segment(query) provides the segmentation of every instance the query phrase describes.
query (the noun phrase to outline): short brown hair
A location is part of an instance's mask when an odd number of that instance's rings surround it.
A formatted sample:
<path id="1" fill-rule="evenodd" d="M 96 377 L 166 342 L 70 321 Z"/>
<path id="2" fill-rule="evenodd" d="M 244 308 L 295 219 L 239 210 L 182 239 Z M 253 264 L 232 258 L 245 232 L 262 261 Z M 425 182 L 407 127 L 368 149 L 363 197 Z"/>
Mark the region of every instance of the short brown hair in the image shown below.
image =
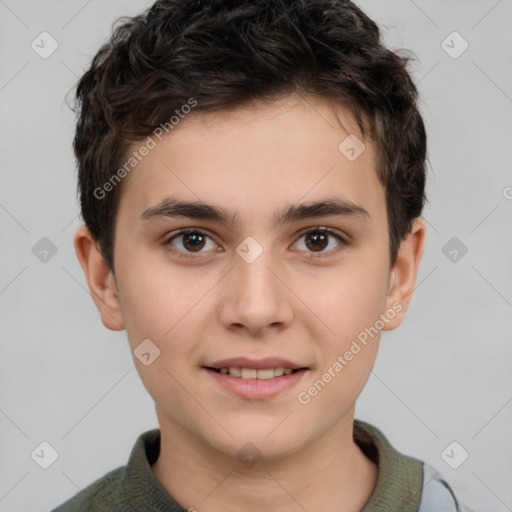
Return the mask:
<path id="1" fill-rule="evenodd" d="M 130 145 L 152 134 L 157 127 L 169 121 L 170 115 L 194 98 L 196 105 L 193 111 L 211 111 L 245 105 L 253 101 L 275 99 L 294 92 L 331 99 L 349 108 L 357 121 L 363 135 L 374 141 L 378 164 L 378 178 L 385 188 L 389 229 L 391 262 L 395 261 L 400 243 L 411 230 L 411 220 L 421 215 L 425 199 L 426 137 L 424 125 L 417 107 L 417 90 L 406 68 L 409 58 L 383 47 L 378 26 L 349 0 L 160 0 L 139 16 L 120 19 L 109 41 L 101 47 L 77 85 L 76 108 L 78 116 L 74 145 L 78 166 L 78 181 L 82 216 L 112 271 L 116 216 L 122 187 L 122 182 L 100 197 L 96 191 L 114 178 Z"/>

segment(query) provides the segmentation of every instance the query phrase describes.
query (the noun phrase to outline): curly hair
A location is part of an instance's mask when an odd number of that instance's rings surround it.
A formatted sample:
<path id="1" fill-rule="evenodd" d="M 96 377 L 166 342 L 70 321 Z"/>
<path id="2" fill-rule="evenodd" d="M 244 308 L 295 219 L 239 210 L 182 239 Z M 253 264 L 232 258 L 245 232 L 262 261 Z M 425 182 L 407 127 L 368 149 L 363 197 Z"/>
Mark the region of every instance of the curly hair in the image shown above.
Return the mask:
<path id="1" fill-rule="evenodd" d="M 425 202 L 426 135 L 423 121 L 417 106 L 418 92 L 407 70 L 410 57 L 389 50 L 383 44 L 378 26 L 350 0 L 159 0 L 139 16 L 117 19 L 111 38 L 99 50 L 77 85 L 75 109 L 78 116 L 73 146 L 78 166 L 78 187 L 82 216 L 93 237 L 98 241 L 103 256 L 112 271 L 116 216 L 123 182 L 99 195 L 96 191 L 113 178 L 132 144 L 148 136 L 169 120 L 169 115 L 195 100 L 194 113 L 238 107 L 256 101 L 271 101 L 292 93 L 323 97 L 346 107 L 357 122 L 363 136 L 375 144 L 378 178 L 385 188 L 389 233 L 391 263 L 396 260 L 400 244 L 410 231 L 412 219 L 420 216 Z"/>

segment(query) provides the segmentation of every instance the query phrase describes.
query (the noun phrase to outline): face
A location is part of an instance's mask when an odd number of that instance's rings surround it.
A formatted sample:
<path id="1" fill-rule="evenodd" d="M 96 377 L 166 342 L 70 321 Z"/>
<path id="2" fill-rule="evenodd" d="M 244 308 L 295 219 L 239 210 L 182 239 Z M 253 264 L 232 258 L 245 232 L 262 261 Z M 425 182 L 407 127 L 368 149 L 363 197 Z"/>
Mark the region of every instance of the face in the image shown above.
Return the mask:
<path id="1" fill-rule="evenodd" d="M 201 445 L 234 457 L 246 442 L 252 442 L 268 459 L 294 453 L 352 422 L 354 404 L 367 379 L 375 359 L 381 330 L 397 327 L 407 304 L 403 272 L 390 264 L 385 192 L 377 177 L 373 145 L 367 141 L 364 151 L 345 140 L 350 133 L 363 140 L 356 124 L 346 112 L 338 110 L 324 100 L 291 96 L 274 103 L 215 113 L 193 113 L 156 145 L 125 180 L 118 212 L 114 254 L 115 296 L 104 322 L 110 328 L 126 327 L 132 351 L 146 356 L 133 358 L 146 388 L 155 402 L 161 428 L 188 433 Z"/>

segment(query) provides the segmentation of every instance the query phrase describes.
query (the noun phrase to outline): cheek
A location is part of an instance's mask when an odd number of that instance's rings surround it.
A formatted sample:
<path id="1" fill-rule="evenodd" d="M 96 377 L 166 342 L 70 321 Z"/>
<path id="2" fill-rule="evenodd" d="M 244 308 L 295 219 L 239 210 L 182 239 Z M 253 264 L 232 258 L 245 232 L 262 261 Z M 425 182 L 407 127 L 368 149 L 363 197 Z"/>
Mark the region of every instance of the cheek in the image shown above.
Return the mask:
<path id="1" fill-rule="evenodd" d="M 383 265 L 357 264 L 342 266 L 337 272 L 327 274 L 313 286 L 311 282 L 305 283 L 300 292 L 307 299 L 307 303 L 318 318 L 322 320 L 329 338 L 333 338 L 342 342 L 354 338 L 366 328 L 373 326 L 378 319 L 380 314 L 385 312 L 389 273 Z"/>
<path id="2" fill-rule="evenodd" d="M 331 274 L 328 279 L 322 280 L 323 286 L 316 288 L 314 294 L 309 289 L 308 300 L 312 311 L 322 320 L 324 336 L 316 337 L 317 360 L 321 362 L 315 373 L 313 381 L 317 383 L 310 393 L 306 390 L 306 401 L 319 392 L 319 398 L 310 401 L 316 401 L 316 407 L 325 407 L 328 403 L 351 404 L 359 394 L 367 380 L 376 357 L 382 327 L 381 322 L 381 314 L 385 313 L 388 273 L 384 263 L 372 258 L 365 261 L 362 257 L 358 262 L 341 267 L 335 275 Z"/>
<path id="3" fill-rule="evenodd" d="M 339 359 L 334 358 L 332 362 L 312 377 L 309 387 L 301 388 L 297 396 L 297 412 L 301 413 L 302 420 L 300 428 L 305 428 L 306 423 L 313 425 L 318 423 L 318 418 L 322 418 L 323 430 L 327 431 L 332 427 L 342 418 L 350 415 L 356 401 L 369 377 L 378 348 L 378 338 L 366 347 L 361 346 L 356 350 L 348 350 L 352 355 L 349 361 L 344 351 L 339 352 Z"/>
<path id="4" fill-rule="evenodd" d="M 147 260 L 138 263 L 135 261 L 120 274 L 120 297 L 123 316 L 128 332 L 134 339 L 142 337 L 158 340 L 165 344 L 173 333 L 180 328 L 181 324 L 188 321 L 188 316 L 193 310 L 204 292 L 204 280 L 198 279 L 184 272 L 172 271 L 169 265 L 164 265 L 160 262 L 152 262 Z"/>
<path id="5" fill-rule="evenodd" d="M 182 271 L 171 271 L 170 267 L 145 259 L 144 264 L 132 265 L 136 271 L 129 272 L 125 271 L 120 278 L 121 304 L 129 341 L 136 367 L 147 390 L 156 402 L 173 402 L 177 407 L 181 393 L 179 383 L 188 381 L 190 368 L 197 357 L 197 350 L 205 331 L 205 321 L 212 318 L 203 311 L 207 301 L 200 301 L 206 291 L 212 286 L 209 281 Z M 159 356 L 148 367 L 136 358 L 142 341 L 147 339 L 157 347 L 153 349 Z"/>
<path id="6" fill-rule="evenodd" d="M 305 414 L 314 418 L 321 414 L 326 422 L 334 424 L 341 415 L 348 413 L 354 402 L 361 392 L 369 376 L 377 354 L 381 331 L 380 316 L 385 310 L 386 282 L 377 272 L 374 277 L 371 273 L 359 273 L 354 271 L 346 274 L 344 279 L 326 287 L 323 294 L 317 294 L 315 301 L 315 310 L 327 326 L 325 330 L 326 335 L 316 337 L 317 360 L 321 362 L 313 373 L 309 387 L 300 388 L 301 394 L 297 398 L 300 407 L 305 407 Z"/>
<path id="7" fill-rule="evenodd" d="M 197 308 L 192 307 L 198 302 L 198 292 L 182 286 L 182 282 L 157 278 L 150 272 L 145 274 L 141 271 L 126 280 L 123 288 L 124 298 L 122 308 L 127 329 L 127 333 L 135 365 L 145 388 L 157 404 L 165 404 L 171 410 L 181 410 L 188 405 L 180 383 L 188 382 L 190 370 L 189 366 L 193 363 L 199 337 L 197 331 L 193 326 L 197 326 Z M 151 363 L 147 364 L 147 359 L 138 356 L 149 351 L 151 355 Z M 149 348 L 142 351 L 143 343 L 149 343 L 142 340 L 150 340 Z"/>

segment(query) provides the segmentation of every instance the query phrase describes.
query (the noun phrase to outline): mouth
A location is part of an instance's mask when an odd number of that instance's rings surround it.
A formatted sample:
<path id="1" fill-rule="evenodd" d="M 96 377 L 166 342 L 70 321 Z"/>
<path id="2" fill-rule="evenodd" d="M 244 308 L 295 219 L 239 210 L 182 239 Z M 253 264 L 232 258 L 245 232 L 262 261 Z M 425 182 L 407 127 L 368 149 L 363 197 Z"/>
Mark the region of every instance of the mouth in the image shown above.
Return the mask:
<path id="1" fill-rule="evenodd" d="M 229 375 L 232 377 L 244 379 L 250 379 L 267 380 L 292 374 L 303 370 L 307 370 L 307 368 L 289 368 L 281 367 L 259 368 L 235 367 L 237 366 L 215 368 L 206 366 L 205 369 L 210 370 L 223 375 Z"/>
<path id="2" fill-rule="evenodd" d="M 289 392 L 305 379 L 311 369 L 287 362 L 285 366 L 273 366 L 271 361 L 248 362 L 238 360 L 238 365 L 242 362 L 243 366 L 234 366 L 232 360 L 228 367 L 227 360 L 213 366 L 203 366 L 202 370 L 211 378 L 215 385 L 246 400 L 264 400 L 273 398 L 287 391 Z M 274 360 L 273 365 L 278 362 Z M 284 362 L 280 360 L 278 364 Z"/>

